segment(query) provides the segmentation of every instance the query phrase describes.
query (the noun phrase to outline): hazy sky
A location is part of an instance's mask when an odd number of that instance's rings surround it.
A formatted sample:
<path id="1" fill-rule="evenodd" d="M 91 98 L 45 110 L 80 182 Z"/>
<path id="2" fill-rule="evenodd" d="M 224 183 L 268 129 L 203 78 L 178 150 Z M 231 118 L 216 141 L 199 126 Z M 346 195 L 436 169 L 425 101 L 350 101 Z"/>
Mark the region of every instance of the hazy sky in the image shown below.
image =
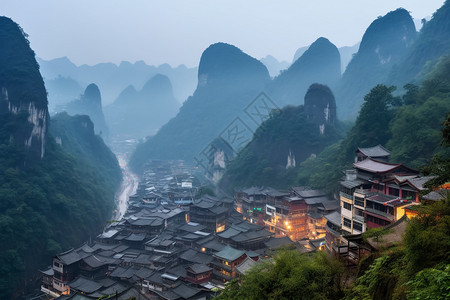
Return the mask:
<path id="1" fill-rule="evenodd" d="M 77 64 L 93 64 L 101 62 L 112 62 L 144 60 L 148 64 L 158 65 L 164 63 L 176 66 L 183 63 L 189 66 L 196 66 L 204 49 L 213 43 L 220 41 L 232 44 L 258 59 L 270 54 L 281 60 L 291 61 L 297 48 L 308 45 L 321 36 L 326 37 L 338 47 L 352 45 L 358 42 L 366 29 L 375 18 L 399 7 L 404 7 L 417 19 L 428 17 L 443 4 L 444 0 L 301 0 L 294 1 L 256 0 L 164 0 L 158 1 L 146 0 L 0 0 L 0 15 L 8 16 L 21 25 L 29 37 L 32 47 L 38 56 L 44 59 L 50 59 L 66 56 Z"/>

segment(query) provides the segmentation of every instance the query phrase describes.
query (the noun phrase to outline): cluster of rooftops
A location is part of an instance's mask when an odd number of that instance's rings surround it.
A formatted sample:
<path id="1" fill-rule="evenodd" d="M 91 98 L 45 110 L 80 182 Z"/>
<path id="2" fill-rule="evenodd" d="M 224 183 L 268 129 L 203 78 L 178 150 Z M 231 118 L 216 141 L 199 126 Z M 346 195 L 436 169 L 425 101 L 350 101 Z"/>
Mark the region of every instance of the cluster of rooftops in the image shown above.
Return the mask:
<path id="1" fill-rule="evenodd" d="M 127 211 L 121 220 L 113 221 L 93 241 L 54 256 L 50 267 L 42 272 L 42 291 L 51 296 L 60 299 L 96 299 L 100 297 L 116 297 L 123 300 L 132 297 L 147 299 L 210 299 L 218 288 L 223 288 L 225 283 L 245 272 L 260 260 L 270 256 L 274 249 L 281 246 L 294 244 L 288 237 L 276 238 L 262 226 L 244 221 L 241 215 L 234 210 L 234 200 L 230 198 L 221 198 L 205 195 L 198 199 L 194 199 L 188 204 L 176 201 L 171 195 L 167 178 L 182 178 L 176 174 L 169 174 L 175 170 L 172 164 L 148 170 L 135 195 L 130 197 Z M 167 193 L 163 196 L 160 192 L 162 187 Z M 195 185 L 188 188 L 196 189 Z"/>
<path id="2" fill-rule="evenodd" d="M 405 227 L 399 223 L 407 213 L 406 206 L 419 203 L 418 195 L 429 177 L 420 177 L 418 172 L 403 165 L 388 162 L 389 151 L 380 146 L 357 149 L 353 169 L 346 171 L 346 175 L 341 182 L 341 193 L 332 199 L 322 191 L 304 187 L 293 187 L 286 192 L 267 187 L 253 187 L 237 190 L 233 198 L 204 195 L 196 200 L 195 195 L 198 190 L 194 179 L 180 162 L 158 162 L 148 166 L 135 195 L 130 196 L 127 211 L 122 219 L 111 223 L 91 242 L 54 256 L 52 264 L 47 270 L 42 271 L 42 292 L 59 299 L 92 299 L 114 297 L 118 299 L 209 299 L 227 282 L 237 277 L 262 260 L 269 259 L 276 249 L 283 246 L 295 247 L 300 251 L 310 251 L 316 249 L 326 249 L 331 253 L 343 254 L 350 257 L 360 233 L 370 228 L 389 225 L 399 229 Z M 431 200 L 442 198 L 436 191 L 427 195 Z M 391 241 L 400 235 L 392 234 Z"/>

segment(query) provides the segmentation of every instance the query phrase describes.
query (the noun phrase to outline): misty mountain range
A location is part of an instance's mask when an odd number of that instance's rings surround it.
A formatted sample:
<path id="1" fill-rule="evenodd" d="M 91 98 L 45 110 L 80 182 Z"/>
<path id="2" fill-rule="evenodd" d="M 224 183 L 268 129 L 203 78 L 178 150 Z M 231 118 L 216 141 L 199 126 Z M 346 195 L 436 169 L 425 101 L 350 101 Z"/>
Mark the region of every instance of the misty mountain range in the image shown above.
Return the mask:
<path id="1" fill-rule="evenodd" d="M 79 97 L 85 87 L 90 83 L 94 83 L 98 86 L 102 93 L 103 105 L 107 105 L 115 101 L 122 91 L 131 85 L 136 89 L 141 89 L 148 80 L 157 74 L 162 74 L 167 76 L 170 80 L 173 87 L 174 96 L 181 104 L 187 97 L 191 95 L 197 83 L 196 80 L 197 68 L 189 68 L 183 65 L 173 68 L 167 64 L 163 64 L 159 66 L 151 66 L 142 61 L 138 61 L 133 64 L 125 61 L 118 65 L 111 63 L 102 63 L 91 66 L 85 65 L 77 66 L 66 57 L 63 57 L 47 61 L 37 58 L 38 63 L 48 91 L 50 110 L 54 109 L 56 105 L 63 104 Z"/>
<path id="2" fill-rule="evenodd" d="M 413 19 L 405 9 L 398 9 L 374 20 L 363 35 L 361 44 L 353 47 L 340 49 L 346 58 L 353 57 L 342 75 L 342 61 L 339 49 L 326 38 L 318 38 L 307 50 L 300 48 L 298 52 L 299 58 L 289 67 L 271 80 L 267 67 L 261 64 L 257 68 L 253 58 L 244 53 L 234 46 L 218 43 L 211 46 L 203 53 L 200 63 L 197 89 L 192 96 L 185 101 L 177 116 L 161 128 L 159 132 L 137 148 L 131 162 L 135 168 L 148 159 L 170 159 L 181 158 L 190 160 L 201 153 L 202 148 L 206 147 L 237 117 L 246 124 L 244 110 L 258 96 L 258 85 L 280 108 L 286 105 L 303 105 L 305 93 L 311 84 L 316 83 L 328 86 L 335 94 L 338 118 L 351 120 L 356 117 L 364 97 L 374 85 L 381 83 L 389 85 L 396 84 L 401 89 L 405 83 L 420 82 L 425 74 L 420 72 L 427 62 L 435 64 L 438 57 L 444 53 L 450 53 L 450 46 L 446 44 L 448 38 L 446 29 L 448 25 L 447 11 L 444 6 L 423 27 L 420 33 L 417 33 Z M 274 59 L 267 57 L 263 61 L 274 63 Z M 357 46 L 358 50 L 355 54 L 351 54 Z M 435 46 L 440 52 L 433 51 Z M 425 50 L 426 56 L 420 56 Z"/>

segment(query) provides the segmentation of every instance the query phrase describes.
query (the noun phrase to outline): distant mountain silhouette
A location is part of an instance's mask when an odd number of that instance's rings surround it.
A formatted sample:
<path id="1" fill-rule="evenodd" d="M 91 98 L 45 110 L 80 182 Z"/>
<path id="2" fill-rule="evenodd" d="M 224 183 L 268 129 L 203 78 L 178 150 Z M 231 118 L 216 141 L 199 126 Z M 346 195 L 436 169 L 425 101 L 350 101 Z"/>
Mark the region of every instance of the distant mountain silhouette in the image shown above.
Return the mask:
<path id="1" fill-rule="evenodd" d="M 198 84 L 195 93 L 185 101 L 178 114 L 160 129 L 157 134 L 144 143 L 139 145 L 133 155 L 130 164 L 138 170 L 147 159 L 184 159 L 191 162 L 200 151 L 216 138 L 234 119 L 242 114 L 244 109 L 258 94 L 269 81 L 270 77 L 266 67 L 258 60 L 246 54 L 234 46 L 223 43 L 217 43 L 208 47 L 203 53 L 200 60 L 198 75 Z"/>
<path id="2" fill-rule="evenodd" d="M 292 63 L 294 63 L 307 51 L 309 47 L 308 46 L 304 46 L 299 48 L 298 48 L 295 53 L 293 58 Z"/>
<path id="3" fill-rule="evenodd" d="M 164 75 L 157 74 L 148 81 L 139 92 L 133 86 L 129 86 L 122 91 L 114 103 L 105 107 L 105 113 L 106 119 L 110 127 L 112 135 L 130 138 L 142 138 L 155 133 L 164 124 L 176 115 L 180 105 L 174 97 L 171 83 L 168 77 Z"/>
<path id="4" fill-rule="evenodd" d="M 321 37 L 314 42 L 303 54 L 300 58 L 295 61 L 288 69 L 282 72 L 279 76 L 275 78 L 268 88 L 269 94 L 275 102 L 282 106 L 289 104 L 298 105 L 303 103 L 304 96 L 309 86 L 314 83 L 319 83 L 329 85 L 332 89 L 337 83 L 341 76 L 341 65 L 339 52 L 335 45 L 331 43 L 328 39 Z"/>
<path id="5" fill-rule="evenodd" d="M 109 137 L 109 130 L 104 117 L 102 106 L 102 99 L 100 91 L 96 84 L 92 83 L 93 84 L 88 85 L 83 95 L 81 95 L 79 99 L 73 101 L 64 106 L 65 110 L 71 115 L 88 115 L 94 124 L 96 134 L 100 134 L 106 141 Z"/>
<path id="6" fill-rule="evenodd" d="M 353 57 L 358 51 L 360 44 L 361 43 L 358 43 L 352 46 L 347 46 L 341 47 L 338 49 L 340 54 L 341 60 L 341 73 L 344 73 L 348 65 Z"/>
<path id="7" fill-rule="evenodd" d="M 62 104 L 65 99 L 73 100 L 80 95 L 67 91 L 62 100 L 59 96 L 55 91 L 63 89 L 54 85 L 65 83 L 60 81 L 52 82 L 60 76 L 66 78 L 70 78 L 83 87 L 87 86 L 90 82 L 95 82 L 101 90 L 104 105 L 111 104 L 127 86 L 131 85 L 140 90 L 148 80 L 157 74 L 162 74 L 167 76 L 170 80 L 173 86 L 174 97 L 181 103 L 195 91 L 197 68 L 189 68 L 184 65 L 172 68 L 169 64 L 163 64 L 159 66 L 151 66 L 142 61 L 138 61 L 134 64 L 129 62 L 123 62 L 118 65 L 111 63 L 102 63 L 91 66 L 85 65 L 77 66 L 70 61 L 67 57 L 63 57 L 47 61 L 38 58 L 42 73 L 47 85 L 52 86 L 49 92 L 49 97 L 50 107 L 53 108 L 54 104 Z"/>
<path id="8" fill-rule="evenodd" d="M 285 61 L 279 61 L 274 57 L 271 55 L 267 55 L 267 56 L 259 60 L 267 67 L 267 68 L 271 77 L 275 77 L 279 75 L 280 71 L 287 69 L 289 66 L 291 64 Z"/>
<path id="9" fill-rule="evenodd" d="M 404 9 L 397 9 L 373 21 L 366 31 L 362 39 L 359 49 L 357 53 L 350 62 L 345 71 L 336 92 L 338 111 L 339 115 L 347 117 L 355 117 L 363 101 L 363 97 L 369 92 L 372 87 L 379 83 L 387 83 L 389 74 L 395 64 L 398 64 L 416 39 L 417 35 L 413 21 L 409 13 Z"/>
<path id="10" fill-rule="evenodd" d="M 79 83 L 70 77 L 65 77 L 58 75 L 55 79 L 45 80 L 45 85 L 48 93 L 48 97 L 52 99 L 49 103 L 49 112 L 56 112 L 56 108 L 69 102 L 77 98 L 83 93 L 83 89 Z"/>
<path id="11" fill-rule="evenodd" d="M 345 73 L 344 72 L 348 64 L 351 60 L 354 54 L 358 51 L 359 45 L 361 43 L 358 43 L 352 46 L 345 46 L 338 48 L 339 54 L 340 52 L 341 64 L 341 73 Z M 303 55 L 303 53 L 308 49 L 307 45 L 306 47 L 301 47 L 297 49 L 294 56 L 293 63 L 299 58 Z"/>

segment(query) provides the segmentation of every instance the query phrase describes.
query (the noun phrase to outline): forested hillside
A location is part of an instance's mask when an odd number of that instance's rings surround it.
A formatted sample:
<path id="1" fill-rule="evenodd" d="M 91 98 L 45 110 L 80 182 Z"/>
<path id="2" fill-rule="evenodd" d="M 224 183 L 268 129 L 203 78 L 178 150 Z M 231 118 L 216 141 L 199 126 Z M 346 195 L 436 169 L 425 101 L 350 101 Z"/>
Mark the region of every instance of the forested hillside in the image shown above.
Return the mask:
<path id="1" fill-rule="evenodd" d="M 443 57 L 426 79 L 420 86 L 406 85 L 407 93 L 400 97 L 392 96 L 395 88 L 378 85 L 372 89 L 370 93 L 365 96 L 363 105 L 356 121 L 345 139 L 327 148 L 315 158 L 310 158 L 299 166 L 296 180 L 297 184 L 304 184 L 327 189 L 331 191 L 335 188 L 341 175 L 341 171 L 350 166 L 356 148 L 373 146 L 378 144 L 385 145 L 392 152 L 391 161 L 403 163 L 414 168 L 420 168 L 429 164 L 434 155 L 445 155 L 449 150 L 440 145 L 442 125 L 450 108 L 450 57 Z"/>
<path id="2" fill-rule="evenodd" d="M 334 97 L 330 89 L 326 85 L 312 84 L 305 96 L 305 105 L 300 105 L 296 107 L 288 106 L 279 111 L 274 111 L 271 117 L 261 125 L 255 133 L 253 140 L 248 144 L 228 166 L 220 184 L 223 189 L 232 192 L 234 188 L 256 185 L 264 185 L 279 188 L 287 188 L 295 183 L 295 175 L 298 169 L 293 165 L 288 165 L 288 156 L 293 157 L 297 165 L 306 159 L 317 155 L 326 147 L 336 142 L 344 136 L 344 126 L 336 118 L 336 106 Z M 320 131 L 323 125 L 323 132 Z"/>
<path id="3" fill-rule="evenodd" d="M 32 51 L 25 35 L 18 25 L 8 18 L 0 17 L 0 86 L 2 90 L 0 117 L 0 240 L 0 299 L 10 299 L 26 295 L 30 288 L 35 288 L 36 270 L 50 264 L 49 257 L 98 233 L 112 214 L 114 194 L 121 178 L 120 170 L 116 159 L 99 137 L 94 134 L 92 123 L 87 117 L 80 117 L 77 125 L 83 128 L 70 128 L 70 120 L 68 116 L 57 118 L 57 124 L 49 124 L 45 87 Z M 58 139 L 47 132 L 50 125 L 51 131 L 58 135 Z"/>

